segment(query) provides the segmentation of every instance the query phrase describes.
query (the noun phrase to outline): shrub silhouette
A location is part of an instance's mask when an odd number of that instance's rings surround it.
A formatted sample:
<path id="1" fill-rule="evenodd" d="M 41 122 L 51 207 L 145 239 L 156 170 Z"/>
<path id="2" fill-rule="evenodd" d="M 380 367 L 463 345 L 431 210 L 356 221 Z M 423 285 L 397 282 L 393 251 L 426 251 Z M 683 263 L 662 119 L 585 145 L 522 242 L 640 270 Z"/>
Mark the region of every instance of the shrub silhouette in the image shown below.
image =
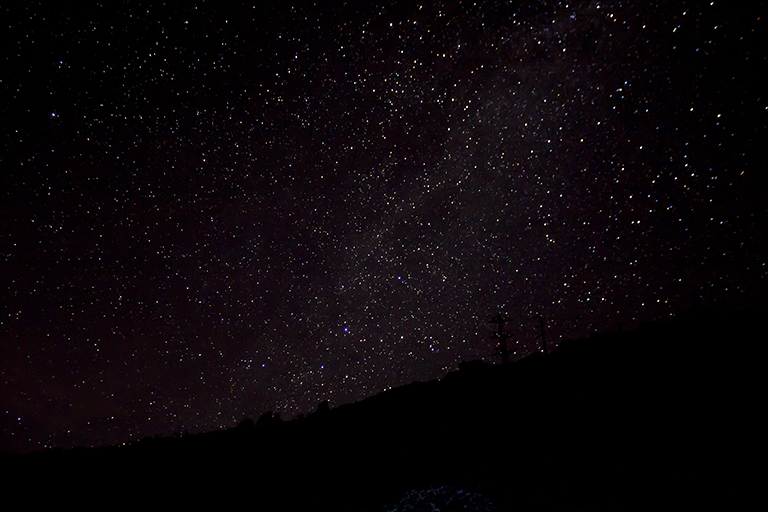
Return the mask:
<path id="1" fill-rule="evenodd" d="M 260 416 L 257 421 L 255 427 L 268 427 L 280 424 L 282 420 L 279 413 L 274 413 L 271 411 L 267 411 Z"/>
<path id="2" fill-rule="evenodd" d="M 244 418 L 238 425 L 237 428 L 243 430 L 250 430 L 256 427 L 252 419 L 248 418 Z"/>

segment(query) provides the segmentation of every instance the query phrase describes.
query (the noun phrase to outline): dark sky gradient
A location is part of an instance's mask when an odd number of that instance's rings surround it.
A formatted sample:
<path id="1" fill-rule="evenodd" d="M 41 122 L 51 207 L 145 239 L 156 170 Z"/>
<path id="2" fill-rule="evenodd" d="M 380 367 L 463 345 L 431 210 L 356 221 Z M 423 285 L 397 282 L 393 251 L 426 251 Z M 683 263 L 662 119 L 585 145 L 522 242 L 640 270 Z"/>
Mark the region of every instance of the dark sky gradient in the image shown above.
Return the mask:
<path id="1" fill-rule="evenodd" d="M 319 2 L 275 2 L 268 9 L 231 2 L 93 2 L 76 10 L 59 2 L 19 2 L 2 10 L 0 138 L 0 449 L 17 451 L 117 443 L 155 435 L 214 430 L 273 409 L 286 418 L 312 411 L 326 398 L 333 407 L 415 380 L 436 379 L 465 359 L 494 359 L 489 316 L 501 311 L 511 317 L 517 358 L 537 349 L 535 313 L 543 314 L 550 342 L 668 318 L 698 302 L 744 307 L 766 297 L 766 35 L 763 2 L 735 7 L 732 2 L 574 2 Z"/>

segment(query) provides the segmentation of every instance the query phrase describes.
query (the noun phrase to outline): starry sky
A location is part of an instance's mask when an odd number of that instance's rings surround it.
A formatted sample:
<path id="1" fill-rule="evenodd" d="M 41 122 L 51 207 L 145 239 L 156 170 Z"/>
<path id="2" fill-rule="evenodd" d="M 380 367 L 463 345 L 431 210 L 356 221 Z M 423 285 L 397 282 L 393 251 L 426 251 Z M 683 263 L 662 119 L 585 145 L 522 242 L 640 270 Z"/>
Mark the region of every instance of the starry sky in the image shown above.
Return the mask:
<path id="1" fill-rule="evenodd" d="M 313 411 L 325 399 L 333 408 L 402 384 L 441 377 L 464 360 L 498 361 L 489 318 L 496 313 L 508 315 L 515 359 L 539 349 L 537 313 L 543 316 L 549 343 L 665 319 L 698 303 L 746 307 L 766 297 L 766 108 L 766 36 L 763 3 L 624 1 L 271 2 L 268 6 L 226 1 L 142 2 L 20 2 L 2 8 L 0 135 L 0 450 L 20 451 L 113 444 L 150 436 L 223 429 L 272 409 L 287 419 Z"/>

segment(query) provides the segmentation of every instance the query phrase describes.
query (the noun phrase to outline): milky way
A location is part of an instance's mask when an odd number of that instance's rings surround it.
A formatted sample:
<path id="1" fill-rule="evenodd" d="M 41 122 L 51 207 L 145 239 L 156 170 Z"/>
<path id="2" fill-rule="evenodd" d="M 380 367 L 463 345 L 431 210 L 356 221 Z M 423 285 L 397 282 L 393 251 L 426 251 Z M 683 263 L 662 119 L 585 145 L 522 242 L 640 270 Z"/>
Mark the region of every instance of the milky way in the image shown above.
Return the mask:
<path id="1" fill-rule="evenodd" d="M 133 1 L 96 3 L 79 10 L 33 2 L 3 10 L 4 51 L 0 208 L 0 448 L 14 451 L 125 442 L 149 436 L 227 428 L 272 409 L 287 418 L 313 411 L 323 399 L 336 406 L 415 380 L 437 379 L 466 359 L 496 361 L 490 316 L 507 314 L 516 359 L 539 349 L 537 313 L 542 315 L 551 348 L 561 340 L 663 320 L 698 303 L 744 307 L 766 297 L 765 197 L 766 93 L 765 22 L 758 7 L 733 12 L 725 2 L 534 2 L 519 8 L 517 2 L 371 3 L 367 2 L 277 3 L 267 10 L 228 2 L 184 2 L 180 7 Z"/>

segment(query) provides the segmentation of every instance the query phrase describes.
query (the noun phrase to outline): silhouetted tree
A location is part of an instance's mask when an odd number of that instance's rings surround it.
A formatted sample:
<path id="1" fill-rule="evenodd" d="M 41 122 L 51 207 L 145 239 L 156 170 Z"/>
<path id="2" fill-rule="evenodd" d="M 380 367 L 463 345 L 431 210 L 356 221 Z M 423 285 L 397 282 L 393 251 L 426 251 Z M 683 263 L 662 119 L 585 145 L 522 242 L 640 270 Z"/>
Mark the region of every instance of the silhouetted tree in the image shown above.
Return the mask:
<path id="1" fill-rule="evenodd" d="M 317 410 L 315 414 L 321 415 L 324 414 L 328 413 L 330 411 L 329 402 L 327 399 L 319 404 Z"/>
<path id="2" fill-rule="evenodd" d="M 509 362 L 510 351 L 507 343 L 507 339 L 511 338 L 512 334 L 508 332 L 504 329 L 504 324 L 510 321 L 508 317 L 504 317 L 499 313 L 488 322 L 489 323 L 497 324 L 498 331 L 494 333 L 493 332 L 492 337 L 498 339 L 499 344 L 498 351 L 493 355 L 501 355 L 503 364 Z"/>

